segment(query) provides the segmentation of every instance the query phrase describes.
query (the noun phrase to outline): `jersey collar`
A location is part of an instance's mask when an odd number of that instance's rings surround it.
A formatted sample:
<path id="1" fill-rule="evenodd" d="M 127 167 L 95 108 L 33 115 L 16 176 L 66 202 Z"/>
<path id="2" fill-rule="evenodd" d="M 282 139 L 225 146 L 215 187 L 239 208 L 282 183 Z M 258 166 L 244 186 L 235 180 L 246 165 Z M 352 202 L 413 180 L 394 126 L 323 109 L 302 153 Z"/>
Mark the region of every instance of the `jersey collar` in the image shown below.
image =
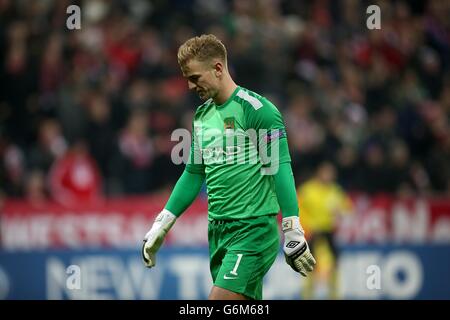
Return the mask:
<path id="1" fill-rule="evenodd" d="M 240 86 L 237 86 L 231 95 L 223 104 L 219 105 L 215 104 L 217 108 L 222 108 L 229 104 L 233 100 L 237 93 L 241 88 Z"/>

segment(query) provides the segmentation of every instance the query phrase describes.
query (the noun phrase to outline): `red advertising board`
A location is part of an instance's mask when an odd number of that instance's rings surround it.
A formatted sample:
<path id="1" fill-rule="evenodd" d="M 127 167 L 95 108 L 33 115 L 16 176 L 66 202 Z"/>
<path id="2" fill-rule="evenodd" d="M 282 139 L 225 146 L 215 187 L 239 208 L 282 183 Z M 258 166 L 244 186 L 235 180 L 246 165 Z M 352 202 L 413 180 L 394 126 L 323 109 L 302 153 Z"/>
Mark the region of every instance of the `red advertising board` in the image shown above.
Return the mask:
<path id="1" fill-rule="evenodd" d="M 0 216 L 0 239 L 2 247 L 7 250 L 23 250 L 57 248 L 116 247 L 125 248 L 140 245 L 144 236 L 150 227 L 157 213 L 161 210 L 168 199 L 168 195 L 154 195 L 142 197 L 131 197 L 110 199 L 94 204 L 85 204 L 81 203 L 68 207 L 52 202 L 34 205 L 18 200 L 7 200 Z M 206 244 L 207 212 L 207 202 L 199 197 L 180 218 L 167 237 L 167 244 L 175 243 L 179 245 L 193 245 Z"/>
<path id="2" fill-rule="evenodd" d="M 66 207 L 51 202 L 35 205 L 19 200 L 6 200 L 0 216 L 0 239 L 2 248 L 8 250 L 23 250 L 57 248 L 70 248 L 105 247 L 128 248 L 139 246 L 143 237 L 150 227 L 155 216 L 163 207 L 169 195 L 151 195 L 153 196 L 119 198 L 107 200 L 94 204 L 86 204 L 80 203 L 74 206 Z M 336 238 L 342 243 L 450 243 L 450 199 L 398 199 L 387 196 L 371 197 L 359 195 L 353 197 L 354 203 L 353 211 L 339 219 L 336 229 Z M 207 204 L 206 199 L 199 197 L 179 219 L 167 236 L 166 245 L 195 246 L 207 245 Z"/>
<path id="3" fill-rule="evenodd" d="M 384 195 L 370 197 L 363 195 L 353 195 L 353 209 L 351 213 L 342 217 L 337 225 L 335 237 L 342 243 L 406 243 L 410 244 L 431 243 L 450 243 L 450 199 L 415 198 L 403 199 L 396 198 Z"/>

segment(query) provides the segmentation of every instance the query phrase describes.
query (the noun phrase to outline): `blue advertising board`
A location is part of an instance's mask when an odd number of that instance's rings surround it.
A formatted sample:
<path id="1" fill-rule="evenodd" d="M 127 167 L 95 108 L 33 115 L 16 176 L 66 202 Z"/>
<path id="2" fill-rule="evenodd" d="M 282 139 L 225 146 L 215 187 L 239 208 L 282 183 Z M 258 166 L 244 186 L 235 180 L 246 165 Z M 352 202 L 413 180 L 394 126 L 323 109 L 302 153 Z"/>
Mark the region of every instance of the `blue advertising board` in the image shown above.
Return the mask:
<path id="1" fill-rule="evenodd" d="M 139 248 L 135 249 L 108 250 L 104 249 L 31 251 L 23 252 L 0 251 L 0 299 L 202 299 L 206 299 L 212 284 L 209 268 L 208 253 L 206 248 L 185 248 L 163 247 L 158 254 L 157 267 L 150 269 L 145 268 L 142 263 Z M 345 299 L 450 299 L 450 246 L 446 245 L 353 245 L 342 248 L 339 261 L 340 298 Z M 280 254 L 264 281 L 264 299 L 301 299 L 304 280 L 300 275 L 292 271 Z"/>

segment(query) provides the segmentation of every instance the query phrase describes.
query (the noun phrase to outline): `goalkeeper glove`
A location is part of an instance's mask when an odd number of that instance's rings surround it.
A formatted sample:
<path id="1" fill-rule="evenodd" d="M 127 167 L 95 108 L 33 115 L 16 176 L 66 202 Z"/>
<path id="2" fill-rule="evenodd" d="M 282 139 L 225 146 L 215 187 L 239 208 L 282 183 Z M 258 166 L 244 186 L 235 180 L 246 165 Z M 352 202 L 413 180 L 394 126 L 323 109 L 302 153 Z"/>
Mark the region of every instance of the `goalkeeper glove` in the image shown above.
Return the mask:
<path id="1" fill-rule="evenodd" d="M 166 209 L 163 209 L 158 215 L 155 220 L 151 228 L 147 233 L 144 238 L 142 248 L 142 254 L 143 260 L 145 265 L 150 268 L 155 266 L 156 260 L 156 253 L 160 247 L 167 233 L 175 222 L 177 217 Z"/>
<path id="2" fill-rule="evenodd" d="M 286 261 L 293 269 L 301 274 L 301 275 L 306 277 L 306 273 L 312 271 L 316 262 L 310 251 L 306 240 L 304 236 L 304 231 L 301 226 L 297 216 L 282 218 L 282 229 L 284 233 L 284 244 L 283 248 Z"/>

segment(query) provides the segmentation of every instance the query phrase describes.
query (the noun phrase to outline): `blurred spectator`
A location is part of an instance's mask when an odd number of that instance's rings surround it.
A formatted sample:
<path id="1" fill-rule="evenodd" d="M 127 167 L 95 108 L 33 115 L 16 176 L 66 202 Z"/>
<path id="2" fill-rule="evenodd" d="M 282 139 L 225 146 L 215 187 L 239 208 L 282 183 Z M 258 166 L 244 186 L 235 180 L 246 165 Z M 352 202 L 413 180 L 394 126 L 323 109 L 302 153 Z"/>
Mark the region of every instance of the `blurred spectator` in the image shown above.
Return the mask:
<path id="1" fill-rule="evenodd" d="M 352 191 L 360 190 L 358 183 L 358 174 L 357 176 L 359 161 L 357 151 L 349 145 L 343 145 L 337 152 L 337 170 L 338 174 L 337 181 L 345 190 Z"/>
<path id="2" fill-rule="evenodd" d="M 60 124 L 58 120 L 49 118 L 44 120 L 39 124 L 38 131 L 38 141 L 31 147 L 28 159 L 30 168 L 38 169 L 44 172 L 48 172 L 53 163 L 65 153 L 67 149 L 67 142 L 62 132 Z"/>
<path id="3" fill-rule="evenodd" d="M 0 171 L 0 191 L 2 190 L 8 194 L 8 195 L 18 197 L 23 195 L 23 185 L 26 172 L 24 155 L 21 149 L 17 145 L 10 143 L 0 132 L 0 156 L 1 160 Z"/>
<path id="4" fill-rule="evenodd" d="M 136 110 L 131 113 L 126 126 L 120 134 L 118 142 L 118 154 L 116 158 L 115 175 L 116 173 L 123 185 L 123 191 L 127 194 L 137 194 L 146 192 L 153 189 L 154 185 L 152 167 L 155 154 L 153 140 L 149 137 L 148 126 L 149 120 L 148 113 L 142 110 Z"/>
<path id="5" fill-rule="evenodd" d="M 111 118 L 111 107 L 105 96 L 101 94 L 95 94 L 91 97 L 88 108 L 87 137 L 90 137 L 87 141 L 89 151 L 96 163 L 104 180 L 103 191 L 107 194 L 116 192 L 113 184 L 117 182 L 112 180 L 115 168 L 114 169 L 112 160 L 116 152 L 116 147 L 115 143 L 116 139 L 116 134 L 112 125 Z"/>
<path id="6" fill-rule="evenodd" d="M 313 177 L 299 186 L 298 192 L 300 211 L 300 219 L 305 231 L 306 236 L 310 238 L 308 241 L 312 252 L 317 261 L 317 265 L 311 277 L 306 277 L 305 299 L 317 298 L 336 299 L 338 294 L 337 287 L 337 265 L 338 253 L 333 234 L 339 216 L 350 212 L 352 206 L 351 201 L 344 191 L 336 182 L 336 171 L 335 166 L 331 163 L 326 161 L 320 163 L 317 168 Z"/>
<path id="7" fill-rule="evenodd" d="M 89 154 L 85 141 L 77 139 L 64 155 L 54 162 L 51 169 L 49 177 L 50 189 L 51 195 L 53 199 L 62 204 L 68 206 L 73 206 L 80 202 L 87 203 L 95 203 L 101 200 L 101 176 L 95 162 Z"/>
<path id="8" fill-rule="evenodd" d="M 370 143 L 365 150 L 362 159 L 363 162 L 359 169 L 357 174 L 359 179 L 358 184 L 359 189 L 363 188 L 366 191 L 371 194 L 375 194 L 379 193 L 392 191 L 391 188 L 390 174 L 386 157 L 386 153 L 383 147 L 377 143 Z"/>
<path id="9" fill-rule="evenodd" d="M 37 207 L 41 206 L 45 206 L 46 202 L 49 198 L 46 177 L 42 171 L 35 170 L 30 172 L 26 180 L 25 185 L 25 198 L 27 202 L 33 206 Z"/>

